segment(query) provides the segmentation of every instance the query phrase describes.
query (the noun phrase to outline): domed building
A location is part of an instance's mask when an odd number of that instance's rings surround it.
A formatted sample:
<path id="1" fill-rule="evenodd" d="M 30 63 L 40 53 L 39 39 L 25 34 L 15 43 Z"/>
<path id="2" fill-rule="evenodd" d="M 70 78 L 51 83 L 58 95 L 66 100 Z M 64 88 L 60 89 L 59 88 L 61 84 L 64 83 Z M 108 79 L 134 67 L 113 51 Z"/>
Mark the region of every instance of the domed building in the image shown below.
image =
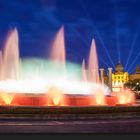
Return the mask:
<path id="1" fill-rule="evenodd" d="M 102 67 L 104 73 L 105 73 L 107 74 L 103 74 L 104 83 L 110 87 L 113 92 L 118 92 L 122 89 L 120 88 L 123 88 L 124 84 L 128 82 L 128 81 L 132 81 L 140 79 L 140 66 L 138 65 L 136 66 L 135 73 L 129 74 L 128 72 L 124 71 L 124 67 L 123 66 L 119 61 L 115 68 L 115 72 L 112 72 L 111 74 L 111 78 L 112 80 L 110 85 L 109 82 L 109 74 L 108 74 L 109 72 L 106 73 Z"/>
<path id="2" fill-rule="evenodd" d="M 128 72 L 125 72 L 124 69 L 123 65 L 119 62 L 116 66 L 115 71 L 115 73 L 112 73 L 112 91 L 116 92 L 120 91 L 124 84 L 124 83 L 128 82 L 129 78 L 129 76 Z"/>
<path id="3" fill-rule="evenodd" d="M 119 61 L 118 64 L 116 66 L 116 73 L 123 73 L 124 71 L 124 69 L 121 63 Z"/>
<path id="4" fill-rule="evenodd" d="M 131 81 L 140 79 L 140 66 L 138 64 L 136 67 L 135 73 L 129 75 L 129 80 L 131 80 Z"/>

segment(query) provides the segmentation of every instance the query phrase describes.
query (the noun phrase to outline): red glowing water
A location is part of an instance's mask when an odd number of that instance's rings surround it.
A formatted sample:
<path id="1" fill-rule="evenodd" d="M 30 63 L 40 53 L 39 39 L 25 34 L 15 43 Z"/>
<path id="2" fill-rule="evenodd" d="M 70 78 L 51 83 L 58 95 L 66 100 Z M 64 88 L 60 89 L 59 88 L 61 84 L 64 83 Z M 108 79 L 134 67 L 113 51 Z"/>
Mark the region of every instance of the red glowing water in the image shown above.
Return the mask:
<path id="1" fill-rule="evenodd" d="M 135 102 L 135 96 L 133 92 L 131 90 L 127 89 L 123 89 L 119 92 L 118 92 L 116 96 L 117 96 L 117 104 L 123 104 L 121 105 L 128 104 L 134 104 Z"/>

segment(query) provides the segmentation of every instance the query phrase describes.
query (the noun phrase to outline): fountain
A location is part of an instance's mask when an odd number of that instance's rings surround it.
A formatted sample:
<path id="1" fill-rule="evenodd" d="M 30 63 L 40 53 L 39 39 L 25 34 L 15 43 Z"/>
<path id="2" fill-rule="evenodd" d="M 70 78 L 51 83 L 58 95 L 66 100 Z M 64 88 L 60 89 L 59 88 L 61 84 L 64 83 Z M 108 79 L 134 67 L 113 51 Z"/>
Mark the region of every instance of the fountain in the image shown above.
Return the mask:
<path id="1" fill-rule="evenodd" d="M 83 60 L 82 65 L 82 73 L 83 81 L 87 82 L 87 75 L 86 71 L 85 60 Z"/>
<path id="2" fill-rule="evenodd" d="M 13 80 L 11 79 L 18 80 L 19 78 L 19 54 L 18 39 L 18 34 L 17 29 L 14 29 L 14 30 L 10 32 L 7 39 L 5 44 L 4 49 L 2 64 L 2 80 Z"/>
<path id="3" fill-rule="evenodd" d="M 0 51 L 0 68 L 2 68 L 2 51 Z M 2 80 L 2 69 L 0 69 L 0 80 Z"/>
<path id="4" fill-rule="evenodd" d="M 4 102 L 5 105 L 11 105 L 12 102 L 14 97 L 14 94 L 5 93 L 1 93 L 0 96 Z"/>
<path id="5" fill-rule="evenodd" d="M 55 87 L 50 87 L 48 91 L 48 98 L 49 102 L 48 100 L 48 106 L 65 106 L 63 94 L 63 92 L 59 89 Z"/>
<path id="6" fill-rule="evenodd" d="M 57 61 L 64 64 L 66 63 L 65 48 L 64 33 L 64 27 L 62 26 L 58 32 L 55 38 L 54 42 L 52 46 L 52 49 L 50 53 L 50 56 L 52 60 Z"/>
<path id="7" fill-rule="evenodd" d="M 133 92 L 128 89 L 122 89 L 117 95 L 117 104 L 120 105 L 125 105 L 123 104 L 127 105 L 130 105 L 135 103 L 135 96 Z"/>
<path id="8" fill-rule="evenodd" d="M 103 91 L 101 91 L 99 90 L 98 92 L 93 95 L 93 96 L 95 99 L 95 105 L 100 105 L 101 106 L 106 105 L 105 95 L 104 95 Z"/>
<path id="9" fill-rule="evenodd" d="M 99 73 L 98 69 L 99 71 L 98 63 L 98 59 L 97 55 L 96 48 L 95 40 L 93 39 L 92 41 L 90 53 L 89 57 L 88 66 L 88 77 L 89 81 L 97 83 L 99 83 Z"/>
<path id="10" fill-rule="evenodd" d="M 17 29 L 12 30 L 14 31 L 10 31 L 8 36 L 4 47 L 4 52 L 2 57 L 2 53 L 0 53 L 0 64 L 1 68 L 0 73 L 0 79 L 4 81 L 11 80 L 18 80 L 19 78 L 19 55 L 18 38 L 18 34 Z M 13 94 L 9 94 L 5 93 L 2 90 L 1 96 L 5 103 L 6 104 L 10 104 L 12 101 L 14 97 L 14 95 Z"/>
<path id="11" fill-rule="evenodd" d="M 66 61 L 65 48 L 64 33 L 64 27 L 62 26 L 58 32 L 56 36 L 52 45 L 52 47 L 50 53 L 50 58 L 52 62 L 53 60 L 54 65 L 53 63 L 52 69 L 58 70 L 56 71 L 59 72 L 60 75 L 61 73 L 64 78 L 66 75 L 65 76 L 66 72 Z"/>
<path id="12" fill-rule="evenodd" d="M 66 61 L 65 46 L 64 31 L 64 27 L 61 27 L 56 36 L 52 45 L 50 53 L 50 59 L 28 58 L 24 59 L 19 57 L 18 34 L 17 29 L 12 30 L 9 34 L 6 41 L 3 52 L 0 51 L 0 98 L 1 96 L 0 105 L 12 105 L 19 104 L 17 105 L 40 106 L 103 106 L 128 105 L 133 105 L 135 102 L 134 94 L 129 90 L 123 90 L 119 93 L 115 94 L 111 94 L 108 87 L 102 83 L 100 83 L 99 71 L 98 60 L 95 41 L 93 38 L 92 42 L 89 56 L 88 65 L 88 69 L 86 69 L 85 59 L 82 63 L 82 66 Z M 106 95 L 110 95 L 109 97 Z"/>

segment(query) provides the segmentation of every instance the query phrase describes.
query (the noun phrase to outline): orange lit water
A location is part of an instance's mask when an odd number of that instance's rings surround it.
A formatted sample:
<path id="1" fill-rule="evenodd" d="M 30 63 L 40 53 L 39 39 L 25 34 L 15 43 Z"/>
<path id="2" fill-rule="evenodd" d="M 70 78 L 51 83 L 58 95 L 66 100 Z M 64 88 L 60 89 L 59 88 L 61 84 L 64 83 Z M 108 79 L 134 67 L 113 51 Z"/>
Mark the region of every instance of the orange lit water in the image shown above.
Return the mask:
<path id="1" fill-rule="evenodd" d="M 3 100 L 5 105 L 10 105 L 11 104 L 14 97 L 14 94 L 2 93 L 0 95 L 2 99 Z"/>

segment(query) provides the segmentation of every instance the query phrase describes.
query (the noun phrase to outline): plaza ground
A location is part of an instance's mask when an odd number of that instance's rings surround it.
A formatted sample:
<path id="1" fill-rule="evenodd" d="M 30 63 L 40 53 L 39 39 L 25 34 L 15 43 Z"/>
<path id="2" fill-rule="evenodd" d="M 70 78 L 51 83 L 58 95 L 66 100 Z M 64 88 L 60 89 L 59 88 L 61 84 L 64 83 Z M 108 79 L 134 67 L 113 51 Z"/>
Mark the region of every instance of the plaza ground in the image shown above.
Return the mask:
<path id="1" fill-rule="evenodd" d="M 60 120 L 62 121 L 57 121 L 39 120 L 0 120 L 0 133 L 24 133 L 32 133 L 39 134 L 48 133 L 46 134 L 53 133 L 84 133 L 107 134 L 105 133 L 110 134 L 112 133 L 117 134 L 135 134 L 140 133 L 140 119 L 136 119 L 134 118 L 132 119 L 121 119 L 113 120 L 115 119 L 109 120 L 111 119 L 105 120 L 86 120 L 82 121 L 78 120 L 72 121 L 73 120 L 68 121 Z"/>
<path id="2" fill-rule="evenodd" d="M 7 134 L 20 133 L 29 133 L 42 134 L 47 133 L 45 134 L 54 133 L 83 133 L 108 134 L 135 134 L 140 133 L 140 106 L 139 108 L 140 101 L 138 99 L 137 104 L 137 105 L 131 107 L 131 106 L 122 107 L 124 106 L 111 107 L 87 107 L 82 108 L 78 107 L 77 109 L 75 108 L 70 108 L 66 114 L 66 112 L 68 108 L 51 108 L 45 107 L 47 108 L 42 108 L 38 107 L 38 108 L 33 107 L 27 108 L 29 107 L 1 107 L 0 116 L 0 133 L 2 134 L 9 133 Z M 31 114 L 29 112 L 32 110 Z M 1 111 L 3 110 L 4 112 Z"/>

